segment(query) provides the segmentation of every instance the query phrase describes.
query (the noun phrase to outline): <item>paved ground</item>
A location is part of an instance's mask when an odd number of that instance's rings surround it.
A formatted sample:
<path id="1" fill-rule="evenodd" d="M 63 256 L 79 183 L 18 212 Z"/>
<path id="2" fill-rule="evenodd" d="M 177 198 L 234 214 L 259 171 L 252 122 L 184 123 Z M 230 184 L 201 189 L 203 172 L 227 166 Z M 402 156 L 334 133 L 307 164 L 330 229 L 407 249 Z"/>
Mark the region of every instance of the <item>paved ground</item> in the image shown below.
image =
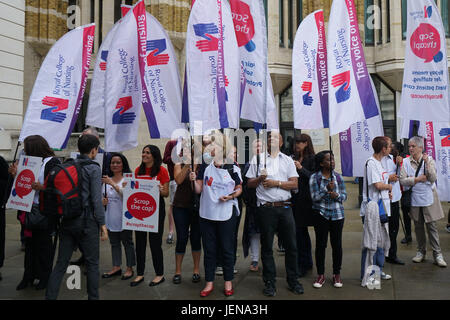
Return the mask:
<path id="1" fill-rule="evenodd" d="M 315 270 L 300 280 L 305 289 L 304 295 L 296 296 L 286 288 L 284 265 L 284 257 L 276 253 L 276 245 L 274 249 L 277 266 L 277 295 L 274 299 L 291 300 L 295 299 L 304 300 L 340 299 L 361 300 L 402 300 L 406 299 L 437 300 L 450 298 L 450 268 L 440 268 L 433 264 L 431 250 L 427 256 L 427 260 L 420 264 L 415 264 L 410 260 L 415 254 L 416 245 L 415 240 L 409 245 L 399 244 L 398 257 L 406 262 L 405 266 L 386 264 L 385 271 L 393 276 L 392 280 L 382 282 L 381 290 L 369 290 L 361 287 L 359 279 L 360 268 L 362 227 L 357 206 L 357 186 L 349 182 L 347 186 L 349 193 L 349 199 L 346 203 L 346 218 L 343 236 L 344 253 L 342 270 L 343 288 L 339 289 L 334 288 L 331 283 L 331 247 L 327 248 L 326 267 L 326 284 L 320 289 L 313 288 L 312 284 L 316 275 Z M 166 281 L 161 285 L 152 288 L 147 285 L 154 278 L 154 273 L 149 250 L 147 250 L 147 269 L 145 283 L 132 289 L 127 281 L 122 281 L 118 278 L 100 280 L 100 299 L 125 300 L 179 300 L 194 299 L 235 301 L 240 300 L 268 300 L 262 293 L 263 285 L 261 274 L 248 271 L 249 257 L 244 260 L 240 244 L 238 251 L 239 255 L 236 267 L 238 271 L 234 281 L 235 295 L 226 299 L 223 294 L 223 280 L 217 276 L 215 292 L 208 298 L 199 298 L 199 292 L 204 287 L 203 274 L 203 267 L 201 268 L 202 282 L 195 284 L 191 283 L 192 261 L 189 247 L 183 267 L 182 284 L 174 285 L 171 281 L 175 269 L 174 244 L 168 245 L 164 242 L 163 248 L 165 261 Z M 20 228 L 14 211 L 7 211 L 6 254 L 5 264 L 1 271 L 4 280 L 0 282 L 0 299 L 15 299 L 38 300 L 43 299 L 44 292 L 30 288 L 20 291 L 14 290 L 22 278 L 24 253 L 20 250 L 19 232 Z M 64 280 L 60 294 L 60 299 L 87 299 L 85 280 L 83 276 L 81 290 L 67 290 Z M 445 259 L 450 264 L 450 234 L 444 231 L 446 219 L 438 222 L 441 245 Z M 109 241 L 101 244 L 100 272 L 108 272 L 111 267 L 111 258 Z M 444 211 L 448 212 L 449 204 L 443 203 Z M 314 249 L 314 230 L 310 229 Z M 398 239 L 403 239 L 403 231 L 400 231 Z M 77 258 L 79 254 L 75 252 L 73 259 Z"/>

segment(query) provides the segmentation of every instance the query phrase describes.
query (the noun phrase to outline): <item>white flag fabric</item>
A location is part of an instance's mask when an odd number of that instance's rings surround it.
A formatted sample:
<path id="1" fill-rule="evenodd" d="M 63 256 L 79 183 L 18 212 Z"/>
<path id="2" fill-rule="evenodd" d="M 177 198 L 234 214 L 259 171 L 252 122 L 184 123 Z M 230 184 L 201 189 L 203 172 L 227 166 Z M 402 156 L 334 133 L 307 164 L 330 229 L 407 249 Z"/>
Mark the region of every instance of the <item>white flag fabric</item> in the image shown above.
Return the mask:
<path id="1" fill-rule="evenodd" d="M 274 97 L 270 75 L 267 63 L 267 33 L 264 6 L 263 0 L 230 0 L 230 3 L 235 31 L 239 49 L 242 68 L 241 83 L 241 118 L 253 121 L 261 124 L 267 123 L 267 130 L 279 129 L 277 110 Z"/>
<path id="2" fill-rule="evenodd" d="M 377 108 L 378 108 L 379 115 L 366 120 L 355 123 L 347 130 L 339 134 L 340 147 L 341 163 L 342 175 L 350 177 L 364 177 L 365 164 L 366 160 L 373 154 L 372 141 L 376 136 L 384 136 L 384 132 L 382 123 L 379 100 L 377 96 L 375 96 Z M 377 92 L 372 80 L 370 80 L 373 92 Z"/>
<path id="3" fill-rule="evenodd" d="M 120 152 L 134 148 L 138 145 L 137 138 L 142 102 L 142 86 L 139 65 L 138 36 L 138 23 L 141 22 L 141 27 L 146 29 L 146 25 L 142 26 L 142 22 L 138 21 L 138 17 L 145 20 L 145 13 L 137 16 L 136 14 L 142 12 L 143 1 L 139 1 L 132 9 L 122 20 L 113 37 L 108 55 L 108 65 L 106 72 L 105 113 L 105 149 L 109 152 Z"/>
<path id="4" fill-rule="evenodd" d="M 77 120 L 85 90 L 87 81 L 87 76 L 90 64 L 95 32 L 95 23 L 76 28 L 62 36 L 51 48 L 41 66 L 30 97 L 19 140 L 23 142 L 28 135 L 40 135 L 45 138 L 52 148 L 61 149 L 65 148 Z"/>
<path id="5" fill-rule="evenodd" d="M 188 24 L 186 39 L 186 62 L 188 102 L 190 127 L 194 134 L 204 134 L 213 129 L 230 128 L 239 128 L 240 90 L 240 65 L 239 52 L 230 7 L 227 1 L 196 0 L 192 8 Z M 199 126 L 201 126 L 201 132 L 198 131 Z"/>
<path id="6" fill-rule="evenodd" d="M 324 21 L 323 10 L 319 10 L 312 13 L 305 18 L 300 25 L 297 31 L 293 46 L 292 69 L 294 124 L 294 128 L 299 129 L 315 129 L 328 128 L 329 115 L 328 114 L 328 83 L 327 60 L 327 52 Z"/>
<path id="7" fill-rule="evenodd" d="M 369 119 L 379 114 L 376 103 L 375 97 L 375 93 L 372 89 L 370 81 L 370 76 L 366 65 L 362 43 L 360 38 L 359 27 L 357 17 L 357 11 L 353 0 L 334 0 L 331 9 L 328 28 L 328 46 L 329 50 L 328 59 L 329 107 L 329 120 L 330 134 L 333 135 L 346 130 L 353 124 L 364 119 Z"/>
<path id="8" fill-rule="evenodd" d="M 450 122 L 426 122 L 425 126 L 426 130 L 425 141 L 425 152 L 434 159 L 436 163 L 437 179 L 436 184 L 440 201 L 450 201 Z"/>
<path id="9" fill-rule="evenodd" d="M 87 112 L 85 121 L 87 125 L 99 128 L 105 128 L 105 95 L 106 77 L 107 59 L 113 37 L 121 21 L 120 19 L 108 33 L 101 45 L 98 51 L 97 57 L 90 88 L 89 100 Z M 123 18 L 133 6 L 121 5 L 122 13 Z"/>
<path id="10" fill-rule="evenodd" d="M 426 121 L 442 121 L 442 119 L 450 119 L 449 100 L 447 51 L 446 36 L 439 11 L 434 1 L 428 0 L 409 0 L 407 4 L 407 36 L 405 50 L 405 62 L 401 102 L 399 116 L 405 118 Z"/>
<path id="11" fill-rule="evenodd" d="M 148 124 L 152 138 L 171 138 L 172 133 L 178 129 L 187 127 L 181 122 L 182 110 L 182 97 L 180 79 L 175 51 L 168 35 L 161 24 L 150 14 L 146 12 L 147 30 L 147 37 L 145 57 L 145 82 L 149 96 L 149 101 L 148 105 L 144 105 L 144 111 L 146 112 Z"/>

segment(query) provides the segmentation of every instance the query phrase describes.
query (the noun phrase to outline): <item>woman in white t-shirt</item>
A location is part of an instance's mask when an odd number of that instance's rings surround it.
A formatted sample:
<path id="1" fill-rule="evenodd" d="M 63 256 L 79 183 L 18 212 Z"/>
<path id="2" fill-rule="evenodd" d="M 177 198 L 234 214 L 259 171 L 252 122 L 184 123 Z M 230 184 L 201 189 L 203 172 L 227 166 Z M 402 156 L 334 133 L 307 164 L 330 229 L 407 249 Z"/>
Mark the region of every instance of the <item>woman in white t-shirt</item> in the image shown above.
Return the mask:
<path id="1" fill-rule="evenodd" d="M 110 176 L 104 176 L 102 180 L 106 194 L 104 194 L 103 203 L 106 207 L 105 219 L 111 245 L 113 267 L 111 271 L 102 275 L 103 279 L 121 275 L 123 280 L 130 279 L 134 274 L 133 268 L 136 264 L 136 260 L 132 234 L 132 230 L 122 230 L 123 184 L 124 182 L 123 173 L 131 173 L 126 157 L 119 153 L 112 153 L 110 160 Z M 121 242 L 125 249 L 127 268 L 126 272 L 122 276 L 121 264 L 122 264 L 122 253 Z"/>
<path id="2" fill-rule="evenodd" d="M 363 203 L 360 214 L 362 216 L 363 224 L 368 201 L 378 202 L 379 199 L 382 199 L 388 216 L 390 216 L 390 201 L 392 197 L 392 185 L 388 183 L 389 177 L 387 171 L 383 167 L 381 161 L 385 156 L 389 155 L 389 148 L 388 139 L 382 135 L 373 139 L 372 146 L 374 153 L 366 162 L 364 169 L 363 198 Z M 380 230 L 384 236 L 385 240 L 381 242 L 389 246 L 378 246 L 373 257 L 373 263 L 379 267 L 382 272 L 385 260 L 385 256 L 388 252 L 390 243 L 389 241 L 388 228 L 387 223 L 381 225 L 383 230 Z M 366 261 L 370 260 L 369 254 L 372 254 L 373 252 L 364 247 L 362 250 L 361 269 L 361 280 L 363 280 L 365 272 L 367 271 Z M 393 278 L 389 275 L 381 272 L 381 278 L 387 280 Z M 363 232 L 363 237 L 367 237 L 371 234 L 365 228 Z"/>
<path id="3" fill-rule="evenodd" d="M 212 293 L 218 254 L 217 247 L 220 246 L 223 260 L 224 292 L 225 296 L 230 296 L 234 294 L 232 285 L 235 257 L 235 250 L 234 246 L 235 240 L 235 231 L 236 219 L 239 214 L 238 203 L 236 198 L 242 193 L 240 171 L 238 167 L 232 163 L 224 163 L 227 156 L 224 146 L 230 147 L 232 145 L 228 143 L 226 137 L 216 133 L 215 139 L 211 147 L 211 154 L 215 159 L 209 164 L 204 164 L 201 166 L 197 176 L 192 172 L 190 175 L 190 179 L 195 182 L 195 189 L 196 193 L 201 193 L 200 204 L 200 228 L 204 252 L 204 257 L 205 277 L 206 283 L 205 287 L 200 293 L 200 297 L 206 297 Z"/>

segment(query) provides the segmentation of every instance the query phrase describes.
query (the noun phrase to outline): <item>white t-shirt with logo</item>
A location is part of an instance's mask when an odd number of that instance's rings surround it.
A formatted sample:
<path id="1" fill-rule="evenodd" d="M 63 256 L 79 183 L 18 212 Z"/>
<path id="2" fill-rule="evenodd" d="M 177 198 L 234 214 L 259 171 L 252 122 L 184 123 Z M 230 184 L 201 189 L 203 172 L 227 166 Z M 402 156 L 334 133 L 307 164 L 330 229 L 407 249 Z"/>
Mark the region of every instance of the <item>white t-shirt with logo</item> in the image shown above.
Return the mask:
<path id="1" fill-rule="evenodd" d="M 399 177 L 400 173 L 401 172 L 397 172 L 397 165 L 394 163 L 392 154 L 388 156 L 384 157 L 381 161 L 383 168 L 385 168 L 388 173 L 388 177 L 393 174 L 397 174 Z M 402 193 L 401 195 L 400 183 L 398 180 L 397 182 L 393 182 L 391 183 L 392 187 L 392 197 L 393 195 L 391 202 L 393 203 L 397 202 L 401 199 Z"/>
<path id="2" fill-rule="evenodd" d="M 122 232 L 122 222 L 123 200 L 123 196 L 116 191 L 111 185 L 106 185 L 106 195 L 108 199 L 108 204 L 106 208 L 105 217 L 105 223 L 108 230 L 112 232 Z M 121 190 L 122 188 L 122 184 L 125 180 L 123 179 L 117 184 Z M 104 184 L 102 188 L 104 191 Z"/>
<path id="3" fill-rule="evenodd" d="M 369 199 L 376 202 L 381 198 L 385 206 L 388 217 L 391 215 L 390 208 L 389 190 L 384 190 L 380 191 L 375 187 L 375 183 L 381 182 L 386 184 L 388 183 L 389 175 L 387 171 L 383 167 L 381 161 L 379 161 L 372 156 L 367 161 L 367 171 L 365 166 L 364 169 L 363 197 L 363 202 L 367 202 L 367 182 L 368 184 L 368 191 Z M 360 216 L 364 216 L 365 210 L 360 210 Z"/>

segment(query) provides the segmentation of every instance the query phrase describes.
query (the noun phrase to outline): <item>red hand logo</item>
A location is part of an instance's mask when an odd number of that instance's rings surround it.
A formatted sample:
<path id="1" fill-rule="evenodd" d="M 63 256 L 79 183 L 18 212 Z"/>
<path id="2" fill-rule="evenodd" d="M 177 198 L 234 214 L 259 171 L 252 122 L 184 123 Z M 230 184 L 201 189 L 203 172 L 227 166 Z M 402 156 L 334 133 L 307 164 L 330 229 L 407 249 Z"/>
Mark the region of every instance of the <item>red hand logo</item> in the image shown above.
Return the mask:
<path id="1" fill-rule="evenodd" d="M 196 46 L 201 52 L 213 51 L 217 51 L 218 49 L 218 38 L 213 37 L 211 34 L 206 33 L 205 36 L 210 39 L 206 40 L 201 40 L 197 41 Z"/>
<path id="2" fill-rule="evenodd" d="M 303 91 L 310 92 L 312 91 L 312 82 L 303 82 L 303 83 L 301 87 Z"/>
<path id="3" fill-rule="evenodd" d="M 333 87 L 338 87 L 345 83 L 346 83 L 346 86 L 344 88 L 345 91 L 347 91 L 350 85 L 350 71 L 347 71 L 340 74 L 336 75 L 332 77 L 332 83 Z"/>
<path id="4" fill-rule="evenodd" d="M 117 104 L 116 109 L 120 109 L 123 108 L 120 112 L 120 114 L 122 114 L 126 112 L 127 110 L 131 109 L 133 105 L 132 102 L 132 97 L 130 96 L 126 97 L 124 97 L 120 98 Z"/>
<path id="5" fill-rule="evenodd" d="M 154 49 L 156 50 L 151 51 L 149 55 L 147 57 L 147 64 L 148 66 L 159 65 L 167 65 L 170 59 L 169 55 L 167 54 L 160 54 L 156 56 L 156 54 L 158 51 L 158 49 Z"/>
<path id="6" fill-rule="evenodd" d="M 101 62 L 99 66 L 100 68 L 100 70 L 105 71 L 106 69 L 107 63 L 105 62 Z"/>
<path id="7" fill-rule="evenodd" d="M 56 109 L 52 109 L 52 112 L 55 113 L 63 110 L 68 109 L 68 100 L 66 99 L 57 98 L 53 97 L 45 96 L 42 100 L 43 105 L 54 107 L 56 106 L 57 107 Z"/>

